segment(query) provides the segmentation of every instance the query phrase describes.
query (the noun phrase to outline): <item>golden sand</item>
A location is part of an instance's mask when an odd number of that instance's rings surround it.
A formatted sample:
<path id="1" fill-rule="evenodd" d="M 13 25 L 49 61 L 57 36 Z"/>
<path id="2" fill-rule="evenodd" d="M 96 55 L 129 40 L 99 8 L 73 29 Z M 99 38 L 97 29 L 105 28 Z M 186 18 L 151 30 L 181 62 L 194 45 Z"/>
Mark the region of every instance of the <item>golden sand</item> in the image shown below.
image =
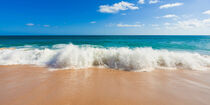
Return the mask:
<path id="1" fill-rule="evenodd" d="M 15 48 L 0 48 L 0 50 L 7 50 L 5 49 L 11 50 L 15 50 Z"/>
<path id="2" fill-rule="evenodd" d="M 0 105 L 209 105 L 210 101 L 210 72 L 190 71 L 179 70 L 177 71 L 161 71 L 159 70 L 151 72 L 129 72 L 113 70 L 101 69 L 72 70 L 49 71 L 45 68 L 36 67 L 28 66 L 0 66 Z"/>

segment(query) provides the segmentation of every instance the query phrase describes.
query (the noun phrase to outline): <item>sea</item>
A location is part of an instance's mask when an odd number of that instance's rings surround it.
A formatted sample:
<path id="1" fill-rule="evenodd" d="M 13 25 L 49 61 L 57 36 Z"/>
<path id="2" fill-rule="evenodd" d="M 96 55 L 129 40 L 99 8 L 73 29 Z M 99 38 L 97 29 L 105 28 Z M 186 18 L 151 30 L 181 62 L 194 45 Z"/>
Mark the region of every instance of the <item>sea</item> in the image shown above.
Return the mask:
<path id="1" fill-rule="evenodd" d="M 74 35 L 70 36 L 64 35 L 51 36 L 41 35 L 32 35 L 34 36 L 26 35 L 22 36 L 0 36 L 0 48 L 5 48 L 0 50 L 0 65 L 33 65 L 38 66 L 47 67 L 52 70 L 62 70 L 92 68 L 92 67 L 107 68 L 119 70 L 134 71 L 140 71 L 167 70 L 199 70 L 203 71 L 210 70 L 210 36 L 169 36 L 165 35 L 163 36 L 159 35 L 149 36 L 143 35 L 139 36 L 131 35 Z"/>

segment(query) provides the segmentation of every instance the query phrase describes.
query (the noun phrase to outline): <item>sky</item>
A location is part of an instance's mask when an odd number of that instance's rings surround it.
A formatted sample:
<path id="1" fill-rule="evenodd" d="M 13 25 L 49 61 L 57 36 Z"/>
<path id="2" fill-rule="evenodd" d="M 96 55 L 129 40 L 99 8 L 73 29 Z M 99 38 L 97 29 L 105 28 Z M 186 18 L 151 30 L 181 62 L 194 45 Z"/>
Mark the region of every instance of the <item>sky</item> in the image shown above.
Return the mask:
<path id="1" fill-rule="evenodd" d="M 210 0 L 0 0 L 0 35 L 210 35 Z"/>

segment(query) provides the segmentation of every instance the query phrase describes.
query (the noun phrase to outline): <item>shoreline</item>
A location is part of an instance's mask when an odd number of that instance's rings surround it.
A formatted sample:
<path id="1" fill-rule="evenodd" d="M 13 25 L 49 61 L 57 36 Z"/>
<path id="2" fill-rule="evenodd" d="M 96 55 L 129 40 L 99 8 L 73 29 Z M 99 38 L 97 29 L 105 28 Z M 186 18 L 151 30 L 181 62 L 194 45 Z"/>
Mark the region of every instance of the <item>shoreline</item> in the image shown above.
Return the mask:
<path id="1" fill-rule="evenodd" d="M 68 70 L 48 71 L 47 68 L 31 66 L 29 65 L 15 65 L 13 66 L 0 66 L 0 104 L 7 105 L 24 105 L 22 104 L 31 105 L 129 105 L 164 105 L 182 105 L 208 105 L 210 102 L 208 98 L 210 95 L 210 71 L 199 71 L 177 70 L 171 71 L 161 70 L 157 70 L 150 72 L 131 72 L 98 68 L 93 68 L 78 70 Z"/>

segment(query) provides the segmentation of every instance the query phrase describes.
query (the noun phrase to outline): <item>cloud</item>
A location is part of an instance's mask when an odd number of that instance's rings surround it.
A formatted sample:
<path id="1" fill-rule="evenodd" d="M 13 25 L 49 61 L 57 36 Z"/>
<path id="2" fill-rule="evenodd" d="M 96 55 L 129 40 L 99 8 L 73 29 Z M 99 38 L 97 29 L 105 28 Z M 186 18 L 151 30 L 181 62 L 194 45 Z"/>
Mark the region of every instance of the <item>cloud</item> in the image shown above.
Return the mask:
<path id="1" fill-rule="evenodd" d="M 179 17 L 173 14 L 169 14 L 162 17 L 165 18 L 177 18 Z"/>
<path id="2" fill-rule="evenodd" d="M 144 25 L 140 24 L 117 24 L 117 27 L 142 27 Z"/>
<path id="3" fill-rule="evenodd" d="M 156 24 L 155 24 L 150 25 L 154 28 L 152 29 L 159 30 L 160 30 L 160 25 Z"/>
<path id="4" fill-rule="evenodd" d="M 162 17 L 157 16 L 153 18 L 157 19 L 160 19 Z"/>
<path id="5" fill-rule="evenodd" d="M 157 24 L 153 24 L 150 26 L 155 27 L 159 27 L 159 25 Z"/>
<path id="6" fill-rule="evenodd" d="M 45 27 L 50 27 L 50 25 L 42 25 Z"/>
<path id="7" fill-rule="evenodd" d="M 160 2 L 159 0 L 149 0 L 149 4 L 154 4 Z M 145 4 L 145 0 L 139 0 L 138 3 L 141 4 Z"/>
<path id="8" fill-rule="evenodd" d="M 143 4 L 146 2 L 143 0 L 139 0 L 138 3 Z"/>
<path id="9" fill-rule="evenodd" d="M 159 2 L 159 0 L 150 0 L 149 3 L 150 4 L 155 4 Z"/>
<path id="10" fill-rule="evenodd" d="M 34 26 L 36 24 L 30 23 L 25 24 L 28 26 Z"/>
<path id="11" fill-rule="evenodd" d="M 168 4 L 162 5 L 159 7 L 160 9 L 169 8 L 180 6 L 184 5 L 182 4 L 184 3 L 171 3 L 173 4 Z"/>
<path id="12" fill-rule="evenodd" d="M 172 24 L 167 22 L 163 24 L 166 26 L 168 26 Z"/>
<path id="13" fill-rule="evenodd" d="M 184 30 L 191 29 L 203 29 L 207 28 L 207 30 L 210 26 L 210 18 L 201 20 L 195 19 L 191 19 L 182 21 L 178 21 L 178 22 L 173 24 L 171 23 L 170 23 L 166 25 L 165 23 L 166 28 L 171 29 L 186 29 Z"/>
<path id="14" fill-rule="evenodd" d="M 92 21 L 89 23 L 94 24 L 96 23 L 96 21 Z"/>
<path id="15" fill-rule="evenodd" d="M 206 10 L 208 11 L 204 11 L 203 14 L 210 15 L 210 10 Z"/>
<path id="16" fill-rule="evenodd" d="M 99 8 L 99 12 L 104 13 L 116 13 L 120 11 L 120 10 L 124 11 L 125 10 L 130 10 L 128 9 L 133 10 L 135 10 L 140 9 L 136 6 L 135 5 L 135 4 L 127 2 L 121 1 L 121 2 L 113 4 L 112 6 L 108 5 L 101 5 Z"/>
<path id="17" fill-rule="evenodd" d="M 202 21 L 206 26 L 210 27 L 210 18 L 206 19 L 202 20 Z"/>
<path id="18" fill-rule="evenodd" d="M 177 26 L 184 29 L 197 28 L 202 26 L 203 25 L 202 21 L 201 21 L 197 19 L 190 19 L 192 20 L 180 21 L 177 23 Z"/>

